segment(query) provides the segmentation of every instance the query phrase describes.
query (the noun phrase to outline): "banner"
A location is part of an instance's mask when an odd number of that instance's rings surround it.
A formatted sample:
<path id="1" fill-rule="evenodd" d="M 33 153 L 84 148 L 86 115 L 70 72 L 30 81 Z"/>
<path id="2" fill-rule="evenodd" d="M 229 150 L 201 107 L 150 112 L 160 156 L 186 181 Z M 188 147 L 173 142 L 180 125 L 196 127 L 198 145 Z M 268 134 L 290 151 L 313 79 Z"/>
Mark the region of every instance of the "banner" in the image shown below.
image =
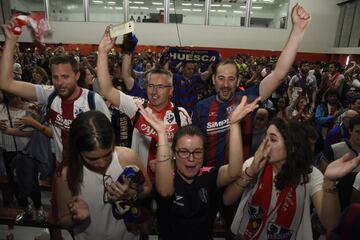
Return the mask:
<path id="1" fill-rule="evenodd" d="M 202 67 L 206 67 L 210 64 L 212 63 L 216 63 L 220 60 L 219 52 L 212 50 L 207 50 L 188 48 L 180 48 L 170 47 L 169 50 L 170 66 L 172 69 L 175 68 L 178 63 L 183 62 L 187 62 L 194 63 L 202 65 Z"/>

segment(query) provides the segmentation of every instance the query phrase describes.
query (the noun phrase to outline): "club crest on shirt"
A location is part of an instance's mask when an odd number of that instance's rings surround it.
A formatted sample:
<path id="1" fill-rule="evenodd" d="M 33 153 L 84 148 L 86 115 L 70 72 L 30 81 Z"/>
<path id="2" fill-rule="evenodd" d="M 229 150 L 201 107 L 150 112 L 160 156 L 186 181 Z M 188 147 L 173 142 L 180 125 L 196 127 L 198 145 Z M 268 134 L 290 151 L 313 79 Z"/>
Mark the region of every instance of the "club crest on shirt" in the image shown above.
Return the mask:
<path id="1" fill-rule="evenodd" d="M 203 203 L 207 203 L 208 201 L 208 197 L 207 190 L 205 188 L 201 188 L 200 190 L 199 188 L 198 195 L 200 199 Z"/>
<path id="2" fill-rule="evenodd" d="M 267 227 L 267 239 L 272 240 L 290 240 L 292 235 L 293 231 L 285 228 L 281 226 L 274 223 L 270 222 Z"/>
<path id="3" fill-rule="evenodd" d="M 175 122 L 175 116 L 173 112 L 171 111 L 167 111 L 165 114 L 165 118 L 164 118 L 166 122 L 164 123 L 170 124 L 174 124 Z"/>

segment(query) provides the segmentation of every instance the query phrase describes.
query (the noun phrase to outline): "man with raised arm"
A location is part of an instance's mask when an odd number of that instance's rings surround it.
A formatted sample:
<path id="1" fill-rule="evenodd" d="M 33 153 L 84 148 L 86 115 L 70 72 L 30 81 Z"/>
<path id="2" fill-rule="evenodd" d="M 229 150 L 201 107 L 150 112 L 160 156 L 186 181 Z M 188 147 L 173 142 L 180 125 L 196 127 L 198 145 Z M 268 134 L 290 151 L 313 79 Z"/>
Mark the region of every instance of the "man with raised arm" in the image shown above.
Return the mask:
<path id="1" fill-rule="evenodd" d="M 79 69 L 79 65 L 73 56 L 62 53 L 54 55 L 50 61 L 51 74 L 53 87 L 38 85 L 26 82 L 16 81 L 12 77 L 13 52 L 19 35 L 15 35 L 12 31 L 17 22 L 13 17 L 8 23 L 3 26 L 5 37 L 5 43 L 3 51 L 3 55 L 0 62 L 0 89 L 21 97 L 31 101 L 36 101 L 42 104 L 49 104 L 49 95 L 52 95 L 51 103 L 49 107 L 48 118 L 49 124 L 52 129 L 55 142 L 55 152 L 57 162 L 61 162 L 66 152 L 68 137 L 68 133 L 71 122 L 82 112 L 91 110 L 88 100 L 89 90 L 78 87 L 77 82 L 80 76 Z M 108 109 L 100 95 L 94 94 L 94 101 L 95 109 L 101 111 L 110 119 L 110 114 Z"/>
<path id="2" fill-rule="evenodd" d="M 112 49 L 116 39 L 111 39 L 109 33 L 109 28 L 108 26 L 99 45 L 99 50 L 97 67 L 99 84 L 102 93 L 108 101 L 121 111 L 125 113 L 131 120 L 134 128 L 133 132 L 131 148 L 135 150 L 140 156 L 141 161 L 147 168 L 150 179 L 154 182 L 155 163 L 158 138 L 156 132 L 139 113 L 137 103 L 145 105 L 146 110 L 164 121 L 168 128 L 168 139 L 171 143 L 175 131 L 181 126 L 187 125 L 192 121 L 185 109 L 176 107 L 169 101 L 173 92 L 172 77 L 171 72 L 161 69 L 154 69 L 148 72 L 146 76 L 147 80 L 146 93 L 149 101 L 127 95 L 119 90 L 113 87 L 111 81 L 108 68 L 107 56 L 110 50 Z"/>

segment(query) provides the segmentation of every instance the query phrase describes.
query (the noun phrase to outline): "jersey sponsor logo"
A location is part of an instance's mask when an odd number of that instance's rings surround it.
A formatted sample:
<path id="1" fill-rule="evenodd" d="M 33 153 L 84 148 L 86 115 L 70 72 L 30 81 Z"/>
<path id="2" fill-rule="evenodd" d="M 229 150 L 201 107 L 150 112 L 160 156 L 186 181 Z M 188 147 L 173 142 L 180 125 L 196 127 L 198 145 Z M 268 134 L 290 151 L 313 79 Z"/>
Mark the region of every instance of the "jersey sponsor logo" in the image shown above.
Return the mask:
<path id="1" fill-rule="evenodd" d="M 63 130 L 67 130 L 69 129 L 73 119 L 64 119 L 62 115 L 57 113 L 53 123 L 54 126 L 59 128 Z"/>
<path id="2" fill-rule="evenodd" d="M 214 134 L 222 132 L 227 131 L 227 128 L 228 130 L 230 124 L 230 120 L 229 119 L 225 119 L 217 122 L 208 122 L 207 125 L 207 130 L 208 134 Z"/>
<path id="3" fill-rule="evenodd" d="M 208 201 L 208 197 L 207 190 L 205 188 L 201 188 L 198 192 L 198 195 L 200 199 L 203 203 L 207 203 Z"/>

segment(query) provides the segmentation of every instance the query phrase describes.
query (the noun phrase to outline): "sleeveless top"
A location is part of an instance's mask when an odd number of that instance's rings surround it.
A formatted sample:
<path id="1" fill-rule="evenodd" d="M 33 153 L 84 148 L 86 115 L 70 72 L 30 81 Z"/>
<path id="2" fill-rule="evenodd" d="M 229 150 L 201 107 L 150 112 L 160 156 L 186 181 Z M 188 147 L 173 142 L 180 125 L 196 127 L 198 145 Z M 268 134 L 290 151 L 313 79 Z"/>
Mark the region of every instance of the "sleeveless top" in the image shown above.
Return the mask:
<path id="1" fill-rule="evenodd" d="M 84 166 L 83 169 L 83 182 L 80 189 L 79 197 L 87 202 L 90 213 L 90 222 L 87 221 L 74 228 L 75 239 L 80 240 L 90 239 L 113 240 L 132 240 L 139 239 L 139 236 L 133 234 L 127 231 L 126 227 L 123 220 L 116 220 L 113 216 L 111 203 L 104 203 L 103 198 L 104 189 L 103 182 L 103 175 L 90 170 Z M 113 151 L 112 161 L 107 170 L 105 175 L 110 175 L 115 182 L 122 173 L 123 169 L 119 162 L 117 152 Z"/>

